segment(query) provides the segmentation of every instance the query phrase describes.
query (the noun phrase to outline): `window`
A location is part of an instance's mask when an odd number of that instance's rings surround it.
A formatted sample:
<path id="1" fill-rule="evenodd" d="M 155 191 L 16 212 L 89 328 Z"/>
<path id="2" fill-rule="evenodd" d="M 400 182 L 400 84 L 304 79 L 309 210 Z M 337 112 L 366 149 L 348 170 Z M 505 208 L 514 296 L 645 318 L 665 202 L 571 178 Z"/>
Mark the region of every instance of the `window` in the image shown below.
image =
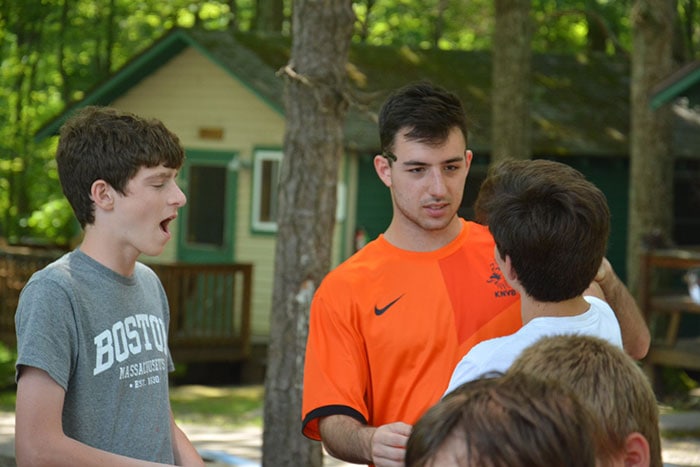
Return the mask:
<path id="1" fill-rule="evenodd" d="M 186 235 L 188 243 L 199 245 L 207 245 L 214 248 L 223 248 L 225 243 L 224 232 L 224 223 L 226 208 L 226 166 L 219 167 L 215 166 L 197 166 L 193 164 L 190 168 L 189 175 L 189 214 L 186 226 Z"/>
<path id="2" fill-rule="evenodd" d="M 252 208 L 252 227 L 254 231 L 267 232 L 277 232 L 278 198 L 278 188 L 279 174 L 282 157 L 282 152 L 278 150 L 259 150 L 254 153 Z"/>
<path id="3" fill-rule="evenodd" d="M 262 232 L 277 233 L 278 202 L 278 186 L 281 163 L 283 155 L 281 150 L 259 150 L 254 153 L 253 171 L 252 216 L 252 230 L 256 232 Z M 344 182 L 338 182 L 336 190 L 337 201 L 336 210 L 336 222 L 345 220 L 346 188 Z"/>

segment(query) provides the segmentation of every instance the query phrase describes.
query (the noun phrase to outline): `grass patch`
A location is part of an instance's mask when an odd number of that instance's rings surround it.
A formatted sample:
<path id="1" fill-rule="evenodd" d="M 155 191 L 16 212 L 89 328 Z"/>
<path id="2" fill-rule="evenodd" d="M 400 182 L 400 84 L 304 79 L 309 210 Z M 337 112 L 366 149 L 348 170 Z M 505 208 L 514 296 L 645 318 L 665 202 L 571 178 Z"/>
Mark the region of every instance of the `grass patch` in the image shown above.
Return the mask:
<path id="1" fill-rule="evenodd" d="M 263 385 L 214 387 L 198 385 L 171 386 L 170 391 L 171 406 L 175 417 L 178 422 L 203 424 L 233 427 L 252 424 L 258 426 L 262 426 Z"/>
<path id="2" fill-rule="evenodd" d="M 263 385 L 219 387 L 214 387 L 198 385 L 184 385 L 170 387 L 170 395 L 171 405 L 175 418 L 179 422 L 235 427 L 250 424 L 262 427 Z M 0 412 L 15 412 L 16 390 L 12 388 L 0 390 Z"/>
<path id="3" fill-rule="evenodd" d="M 663 439 L 677 440 L 690 439 L 700 439 L 700 430 L 661 430 L 660 434 Z"/>

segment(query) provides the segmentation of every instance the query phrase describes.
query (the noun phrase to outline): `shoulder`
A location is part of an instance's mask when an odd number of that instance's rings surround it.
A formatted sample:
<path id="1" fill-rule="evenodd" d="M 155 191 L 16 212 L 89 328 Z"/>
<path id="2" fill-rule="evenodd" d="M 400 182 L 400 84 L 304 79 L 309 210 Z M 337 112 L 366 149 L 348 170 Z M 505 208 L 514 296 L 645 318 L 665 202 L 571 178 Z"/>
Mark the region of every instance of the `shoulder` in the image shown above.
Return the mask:
<path id="1" fill-rule="evenodd" d="M 50 284 L 60 284 L 65 285 L 73 280 L 73 272 L 74 266 L 71 261 L 72 253 L 67 253 L 49 264 L 43 268 L 33 273 L 25 286 L 25 289 Z"/>
<path id="2" fill-rule="evenodd" d="M 505 356 L 511 353 L 507 351 L 513 341 L 513 335 L 484 340 L 472 347 L 466 355 L 465 354 L 455 368 L 449 386 L 447 393 L 454 389 L 458 385 L 481 377 L 490 372 L 504 371 L 509 365 L 511 358 Z"/>
<path id="3" fill-rule="evenodd" d="M 391 262 L 392 255 L 388 243 L 382 239 L 375 239 L 368 243 L 328 273 L 324 278 L 323 283 L 332 284 L 342 284 L 359 282 L 367 280 L 368 276 L 380 270 L 384 270 L 385 266 Z"/>
<path id="4" fill-rule="evenodd" d="M 134 275 L 137 279 L 141 279 L 148 280 L 158 279 L 158 277 L 154 270 L 149 266 L 141 262 L 136 261 L 134 269 Z"/>
<path id="5" fill-rule="evenodd" d="M 613 310 L 607 302 L 595 296 L 585 295 L 584 298 L 591 306 L 590 310 L 596 312 L 594 313 L 609 315 L 615 317 L 615 314 Z"/>
<path id="6" fill-rule="evenodd" d="M 138 261 L 135 265 L 133 277 L 137 284 L 139 284 L 143 287 L 151 289 L 158 292 L 163 288 L 161 280 L 152 267 Z"/>
<path id="7" fill-rule="evenodd" d="M 465 233 L 468 241 L 473 242 L 481 242 L 492 243 L 494 242 L 493 237 L 490 231 L 486 225 L 480 224 L 476 222 L 467 220 L 465 219 L 461 219 L 463 226 L 463 233 Z"/>
<path id="8" fill-rule="evenodd" d="M 493 257 L 493 249 L 495 245 L 495 242 L 492 235 L 487 226 L 482 225 L 472 221 L 462 220 L 463 224 L 463 229 L 457 241 L 463 249 L 467 250 L 472 254 L 485 254 Z"/>

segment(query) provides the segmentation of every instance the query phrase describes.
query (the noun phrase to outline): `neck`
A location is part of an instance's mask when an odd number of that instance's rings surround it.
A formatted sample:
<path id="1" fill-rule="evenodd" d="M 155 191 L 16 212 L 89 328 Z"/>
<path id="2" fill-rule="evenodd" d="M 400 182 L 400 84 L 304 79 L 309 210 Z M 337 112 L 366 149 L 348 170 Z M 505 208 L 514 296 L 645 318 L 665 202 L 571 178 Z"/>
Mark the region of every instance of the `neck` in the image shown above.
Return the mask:
<path id="1" fill-rule="evenodd" d="M 398 219 L 393 219 L 391 223 L 383 235 L 386 240 L 394 246 L 404 250 L 418 252 L 428 252 L 437 250 L 445 246 L 458 237 L 462 229 L 462 223 L 459 217 L 455 216 L 446 226 L 440 229 L 435 229 L 429 230 L 414 224 L 402 224 Z"/>
<path id="2" fill-rule="evenodd" d="M 581 296 L 559 302 L 545 302 L 537 301 L 525 294 L 521 294 L 521 312 L 523 325 L 537 317 L 558 317 L 575 316 L 583 314 L 590 308 L 590 304 Z"/>
<path id="3" fill-rule="evenodd" d="M 82 252 L 89 256 L 96 261 L 108 268 L 123 276 L 130 277 L 133 273 L 138 255 L 136 251 L 132 254 L 121 250 L 114 244 L 109 241 L 110 237 L 108 233 L 99 231 L 93 226 L 86 226 L 84 238 L 79 248 Z"/>

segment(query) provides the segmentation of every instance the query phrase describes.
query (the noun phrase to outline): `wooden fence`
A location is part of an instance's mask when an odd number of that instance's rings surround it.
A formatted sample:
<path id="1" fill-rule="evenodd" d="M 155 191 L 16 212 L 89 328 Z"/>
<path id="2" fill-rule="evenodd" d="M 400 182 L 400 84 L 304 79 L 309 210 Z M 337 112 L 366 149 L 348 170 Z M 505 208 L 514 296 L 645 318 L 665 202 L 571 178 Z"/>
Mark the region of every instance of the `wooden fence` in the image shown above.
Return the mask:
<path id="1" fill-rule="evenodd" d="M 252 276 L 252 264 L 177 264 L 150 264 L 162 281 L 170 306 L 169 346 L 174 360 L 179 363 L 203 361 L 242 361 L 250 355 L 250 327 Z M 53 253 L 14 249 L 12 251 L 0 250 L 0 341 L 11 347 L 16 345 L 14 318 L 20 291 L 33 272 L 37 271 L 56 258 L 57 254 Z"/>

